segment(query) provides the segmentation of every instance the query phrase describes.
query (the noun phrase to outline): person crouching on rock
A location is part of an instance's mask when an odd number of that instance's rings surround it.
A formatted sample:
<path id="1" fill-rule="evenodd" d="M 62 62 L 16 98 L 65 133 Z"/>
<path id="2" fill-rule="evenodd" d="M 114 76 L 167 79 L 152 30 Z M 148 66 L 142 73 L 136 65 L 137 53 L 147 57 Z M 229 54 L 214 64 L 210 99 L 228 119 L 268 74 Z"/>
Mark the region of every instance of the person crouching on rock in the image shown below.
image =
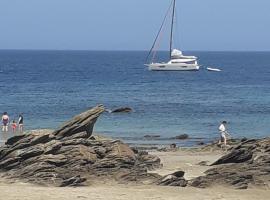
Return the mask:
<path id="1" fill-rule="evenodd" d="M 219 145 L 220 144 L 222 143 L 223 140 L 225 147 L 227 144 L 227 133 L 225 125 L 228 123 L 225 121 L 223 121 L 220 125 L 218 129 L 219 129 L 220 135 Z"/>
<path id="2" fill-rule="evenodd" d="M 7 113 L 8 112 L 4 112 L 2 118 L 2 125 L 3 123 L 2 131 L 4 132 L 8 132 L 8 129 L 9 117 Z"/>

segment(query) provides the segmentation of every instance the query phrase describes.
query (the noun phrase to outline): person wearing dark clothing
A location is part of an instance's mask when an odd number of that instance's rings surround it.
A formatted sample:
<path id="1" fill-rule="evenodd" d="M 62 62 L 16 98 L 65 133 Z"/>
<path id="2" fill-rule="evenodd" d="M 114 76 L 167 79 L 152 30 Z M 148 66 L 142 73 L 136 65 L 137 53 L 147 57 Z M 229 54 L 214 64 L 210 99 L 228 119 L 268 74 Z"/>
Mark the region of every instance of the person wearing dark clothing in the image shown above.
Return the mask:
<path id="1" fill-rule="evenodd" d="M 24 119 L 22 114 L 20 114 L 19 117 L 18 122 L 19 132 L 22 133 L 23 133 L 23 131 Z"/>

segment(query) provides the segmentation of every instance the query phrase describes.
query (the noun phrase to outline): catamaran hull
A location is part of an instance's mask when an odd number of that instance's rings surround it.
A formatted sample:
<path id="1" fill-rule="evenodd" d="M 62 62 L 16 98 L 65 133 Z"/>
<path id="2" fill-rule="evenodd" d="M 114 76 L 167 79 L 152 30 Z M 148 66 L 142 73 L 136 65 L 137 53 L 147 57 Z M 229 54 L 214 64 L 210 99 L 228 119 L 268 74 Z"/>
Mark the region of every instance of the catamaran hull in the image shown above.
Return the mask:
<path id="1" fill-rule="evenodd" d="M 196 64 L 183 64 L 179 63 L 175 64 L 159 63 L 154 63 L 150 64 L 146 64 L 146 65 L 150 71 L 195 71 L 199 70 L 200 66 Z"/>

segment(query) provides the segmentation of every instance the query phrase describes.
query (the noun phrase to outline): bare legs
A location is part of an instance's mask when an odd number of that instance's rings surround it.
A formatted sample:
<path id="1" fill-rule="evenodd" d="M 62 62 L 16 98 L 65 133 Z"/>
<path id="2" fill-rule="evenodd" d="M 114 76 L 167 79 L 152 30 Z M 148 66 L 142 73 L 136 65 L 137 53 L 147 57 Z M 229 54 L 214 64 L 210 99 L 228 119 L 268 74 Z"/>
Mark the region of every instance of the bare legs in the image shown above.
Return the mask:
<path id="1" fill-rule="evenodd" d="M 7 125 L 3 125 L 2 128 L 2 132 L 8 132 L 8 126 Z"/>
<path id="2" fill-rule="evenodd" d="M 22 133 L 23 133 L 23 124 L 19 124 L 19 132 Z"/>
<path id="3" fill-rule="evenodd" d="M 220 146 L 222 142 L 223 142 L 226 147 L 227 145 L 227 138 L 225 134 L 221 134 L 221 137 L 218 143 Z"/>

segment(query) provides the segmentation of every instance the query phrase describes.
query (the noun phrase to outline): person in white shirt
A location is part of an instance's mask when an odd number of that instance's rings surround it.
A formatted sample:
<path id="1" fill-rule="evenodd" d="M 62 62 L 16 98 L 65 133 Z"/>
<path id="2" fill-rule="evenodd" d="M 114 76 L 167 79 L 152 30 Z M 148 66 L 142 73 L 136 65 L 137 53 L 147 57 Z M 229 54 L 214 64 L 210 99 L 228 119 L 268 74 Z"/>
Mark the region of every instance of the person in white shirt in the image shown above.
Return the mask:
<path id="1" fill-rule="evenodd" d="M 219 144 L 221 144 L 223 140 L 225 147 L 227 144 L 227 133 L 225 125 L 228 123 L 225 121 L 224 121 L 220 124 L 219 128 L 218 128 L 221 135 L 220 134 L 221 138 L 220 136 Z"/>

